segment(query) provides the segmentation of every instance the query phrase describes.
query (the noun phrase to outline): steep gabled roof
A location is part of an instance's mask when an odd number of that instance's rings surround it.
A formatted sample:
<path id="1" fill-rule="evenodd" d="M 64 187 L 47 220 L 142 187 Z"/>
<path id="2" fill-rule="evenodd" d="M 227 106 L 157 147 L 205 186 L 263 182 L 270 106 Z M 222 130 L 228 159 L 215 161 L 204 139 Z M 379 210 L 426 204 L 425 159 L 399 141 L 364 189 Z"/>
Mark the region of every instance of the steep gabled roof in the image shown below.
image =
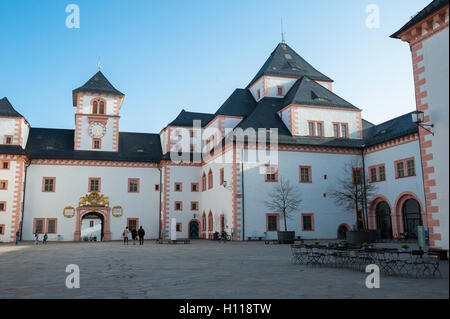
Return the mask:
<path id="1" fill-rule="evenodd" d="M 183 109 L 175 119 L 170 123 L 166 126 L 187 126 L 192 127 L 193 125 L 193 121 L 196 120 L 200 120 L 201 122 L 201 127 L 203 127 L 207 125 L 215 116 L 214 114 L 206 113 L 192 112 L 188 112 Z"/>
<path id="2" fill-rule="evenodd" d="M 133 133 L 119 132 L 119 152 L 74 150 L 74 130 L 61 129 L 31 128 L 27 144 L 26 151 L 31 159 L 63 159 L 86 160 L 123 161 L 148 162 L 157 162 L 161 159 L 162 155 L 160 140 L 159 134 Z"/>
<path id="3" fill-rule="evenodd" d="M 358 108 L 346 101 L 316 82 L 305 76 L 304 76 L 297 80 L 286 95 L 284 99 L 285 106 L 292 104 L 335 107 L 353 109 L 358 109 Z"/>
<path id="4" fill-rule="evenodd" d="M 303 145 L 337 147 L 361 148 L 363 144 L 363 141 L 359 139 L 348 139 L 329 137 L 317 137 L 297 136 L 293 136 L 280 117 L 277 113 L 284 105 L 283 100 L 278 98 L 271 98 L 265 97 L 258 102 L 253 112 L 235 127 L 240 128 L 244 130 L 250 128 L 257 130 L 261 128 L 271 129 L 276 128 L 278 131 L 278 144 Z M 246 135 L 245 140 L 247 141 L 251 141 Z"/>
<path id="5" fill-rule="evenodd" d="M 401 28 L 396 32 L 389 37 L 393 38 L 397 38 L 399 34 L 411 27 L 425 18 L 431 14 L 435 12 L 449 3 L 449 0 L 434 0 L 423 9 L 414 16 Z"/>
<path id="6" fill-rule="evenodd" d="M 123 96 L 125 95 L 112 86 L 112 85 L 100 70 L 95 75 L 91 78 L 82 86 L 78 88 L 73 90 L 72 92 L 74 99 L 74 106 L 76 103 L 76 93 L 81 92 L 94 93 L 105 94 L 109 94 Z"/>
<path id="7" fill-rule="evenodd" d="M 276 112 L 281 109 L 283 105 L 283 101 L 278 98 L 270 98 L 266 97 L 259 101 L 256 106 L 253 112 L 238 124 L 235 128 L 241 128 L 244 130 L 248 128 L 252 128 L 256 130 L 259 128 L 263 128 L 267 129 L 278 128 L 278 135 L 291 135 L 289 130 Z"/>
<path id="8" fill-rule="evenodd" d="M 24 117 L 19 113 L 17 112 L 6 97 L 2 97 L 4 98 L 0 99 L 0 116 L 13 117 Z"/>
<path id="9" fill-rule="evenodd" d="M 412 112 L 408 113 L 377 125 L 370 126 L 363 130 L 363 136 L 366 146 L 369 146 L 385 142 L 399 137 L 418 132 L 418 127 L 412 120 Z"/>
<path id="10" fill-rule="evenodd" d="M 217 111 L 215 115 L 241 116 L 245 117 L 251 113 L 255 109 L 256 102 L 248 89 L 236 89 L 230 96 Z"/>
<path id="11" fill-rule="evenodd" d="M 19 155 L 26 155 L 26 153 L 23 148 L 19 145 L 4 145 L 0 144 L 0 154 Z"/>
<path id="12" fill-rule="evenodd" d="M 251 86 L 255 81 L 263 75 L 284 76 L 299 78 L 305 75 L 314 80 L 329 81 L 334 81 L 318 71 L 307 62 L 291 48 L 286 43 L 279 43 L 278 45 L 250 83 L 247 88 Z"/>

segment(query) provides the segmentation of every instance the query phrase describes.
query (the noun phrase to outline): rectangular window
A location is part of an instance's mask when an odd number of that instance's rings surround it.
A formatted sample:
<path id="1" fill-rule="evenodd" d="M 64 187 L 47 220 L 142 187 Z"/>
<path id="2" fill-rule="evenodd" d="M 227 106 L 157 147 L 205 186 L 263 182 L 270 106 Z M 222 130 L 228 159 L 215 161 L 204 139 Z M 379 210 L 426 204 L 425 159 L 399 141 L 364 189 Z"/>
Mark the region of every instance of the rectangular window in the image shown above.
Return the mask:
<path id="1" fill-rule="evenodd" d="M 414 159 L 412 160 L 408 160 L 407 163 L 407 168 L 408 176 L 414 176 L 415 174 L 415 170 Z"/>
<path id="2" fill-rule="evenodd" d="M 275 165 L 266 165 L 265 168 L 266 169 L 265 176 L 265 182 L 277 182 L 278 180 L 278 167 Z"/>
<path id="3" fill-rule="evenodd" d="M 128 228 L 131 232 L 133 229 L 138 230 L 139 226 L 139 219 L 137 218 L 128 218 L 127 221 Z"/>
<path id="4" fill-rule="evenodd" d="M 323 135 L 323 123 L 321 122 L 317 122 L 316 124 L 317 132 L 317 136 L 322 137 Z"/>
<path id="5" fill-rule="evenodd" d="M 278 231 L 279 229 L 279 215 L 277 214 L 267 214 L 266 217 L 266 231 Z"/>
<path id="6" fill-rule="evenodd" d="M 8 145 L 12 144 L 13 140 L 13 136 L 4 136 L 4 144 L 8 144 Z"/>
<path id="7" fill-rule="evenodd" d="M 160 185 L 159 184 L 155 184 L 155 191 L 159 191 L 160 189 Z"/>
<path id="8" fill-rule="evenodd" d="M 315 136 L 315 127 L 314 122 L 308 122 L 308 132 L 309 136 Z"/>
<path id="9" fill-rule="evenodd" d="M 384 166 L 380 166 L 379 169 L 379 180 L 381 181 L 385 181 L 386 179 L 385 170 L 385 166 L 383 165 Z"/>
<path id="10" fill-rule="evenodd" d="M 40 234 L 45 232 L 45 228 L 44 230 L 45 224 L 44 226 L 45 219 L 43 218 L 35 218 L 34 221 L 34 230 L 33 230 L 36 234 L 36 232 L 40 233 Z"/>
<path id="11" fill-rule="evenodd" d="M 181 211 L 182 209 L 182 202 L 180 201 L 176 201 L 175 204 L 175 211 Z"/>
<path id="12" fill-rule="evenodd" d="M 89 178 L 89 192 L 100 192 L 101 186 L 101 179 L 99 178 Z"/>
<path id="13" fill-rule="evenodd" d="M 8 181 L 6 180 L 0 180 L 0 190 L 7 190 L 8 188 Z"/>
<path id="14" fill-rule="evenodd" d="M 375 168 L 371 168 L 370 171 L 370 176 L 371 182 L 377 182 L 377 169 Z"/>
<path id="15" fill-rule="evenodd" d="M 194 211 L 198 211 L 198 203 L 196 200 L 195 202 L 191 202 L 191 210 Z"/>
<path id="16" fill-rule="evenodd" d="M 52 234 L 58 233 L 57 232 L 57 219 L 53 218 L 48 218 L 47 221 L 47 233 Z"/>
<path id="17" fill-rule="evenodd" d="M 405 177 L 404 176 L 404 164 L 403 162 L 399 162 L 395 165 L 397 165 L 397 178 Z"/>
<path id="18" fill-rule="evenodd" d="M 404 159 L 396 161 L 394 163 L 396 171 L 396 178 L 400 178 L 412 176 L 415 176 L 416 172 L 415 171 L 415 162 L 414 158 L 406 158 L 408 159 Z"/>
<path id="19" fill-rule="evenodd" d="M 362 182 L 362 169 L 360 168 L 353 168 L 352 171 L 352 179 L 354 184 L 361 184 Z"/>
<path id="20" fill-rule="evenodd" d="M 339 124 L 333 124 L 333 136 L 335 137 L 339 137 Z"/>
<path id="21" fill-rule="evenodd" d="M 9 166 L 9 161 L 3 161 L 2 164 L 2 169 L 9 169 L 10 165 Z"/>
<path id="22" fill-rule="evenodd" d="M 257 100 L 259 100 L 261 96 L 261 92 L 260 89 L 257 89 Z"/>
<path id="23" fill-rule="evenodd" d="M 182 232 L 182 223 L 177 223 L 176 226 L 176 231 L 178 232 Z"/>
<path id="24" fill-rule="evenodd" d="M 1 202 L 0 203 L 0 212 L 5 211 L 6 211 L 6 203 L 7 202 L 3 201 Z"/>
<path id="25" fill-rule="evenodd" d="M 89 227 L 92 227 L 90 228 L 94 227 L 94 221 L 90 221 L 89 223 Z"/>
<path id="26" fill-rule="evenodd" d="M 128 181 L 128 192 L 131 193 L 139 193 L 139 185 L 140 179 L 136 178 L 129 178 Z"/>
<path id="27" fill-rule="evenodd" d="M 191 183 L 191 192 L 198 192 L 199 190 L 199 184 L 197 183 Z"/>
<path id="28" fill-rule="evenodd" d="M 277 86 L 277 96 L 284 96 L 284 87 L 282 86 Z"/>
<path id="29" fill-rule="evenodd" d="M 343 138 L 347 138 L 348 136 L 348 128 L 347 124 L 341 124 L 341 137 Z"/>
<path id="30" fill-rule="evenodd" d="M 56 178 L 54 177 L 44 177 L 43 180 L 43 184 L 42 191 L 45 192 L 55 192 L 55 184 Z"/>
<path id="31" fill-rule="evenodd" d="M 0 235 L 4 235 L 5 231 L 5 225 L 4 224 L 0 224 Z"/>
<path id="32" fill-rule="evenodd" d="M 302 230 L 305 231 L 314 231 L 314 215 L 312 214 L 302 214 Z"/>
<path id="33" fill-rule="evenodd" d="M 93 149 L 101 149 L 101 139 L 93 139 Z"/>
<path id="34" fill-rule="evenodd" d="M 300 174 L 300 183 L 311 183 L 312 181 L 311 170 L 311 166 L 299 166 Z"/>
<path id="35" fill-rule="evenodd" d="M 174 186 L 174 191 L 177 192 L 181 192 L 182 190 L 182 183 L 175 183 Z"/>

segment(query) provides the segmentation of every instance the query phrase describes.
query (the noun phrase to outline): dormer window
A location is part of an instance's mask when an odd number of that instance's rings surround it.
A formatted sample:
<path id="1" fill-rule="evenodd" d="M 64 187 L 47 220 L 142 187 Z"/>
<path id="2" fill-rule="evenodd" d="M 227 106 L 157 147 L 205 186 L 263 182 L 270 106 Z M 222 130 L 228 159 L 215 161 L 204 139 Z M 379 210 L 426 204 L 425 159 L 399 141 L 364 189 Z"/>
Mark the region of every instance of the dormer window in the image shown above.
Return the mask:
<path id="1" fill-rule="evenodd" d="M 93 114 L 97 114 L 104 115 L 105 113 L 105 101 L 103 100 L 97 99 L 93 101 L 92 108 L 92 112 Z"/>
<path id="2" fill-rule="evenodd" d="M 4 144 L 10 145 L 11 143 L 12 145 L 13 137 L 11 136 L 5 136 L 4 139 Z"/>
<path id="3" fill-rule="evenodd" d="M 282 86 L 277 86 L 277 96 L 284 96 L 284 87 Z"/>

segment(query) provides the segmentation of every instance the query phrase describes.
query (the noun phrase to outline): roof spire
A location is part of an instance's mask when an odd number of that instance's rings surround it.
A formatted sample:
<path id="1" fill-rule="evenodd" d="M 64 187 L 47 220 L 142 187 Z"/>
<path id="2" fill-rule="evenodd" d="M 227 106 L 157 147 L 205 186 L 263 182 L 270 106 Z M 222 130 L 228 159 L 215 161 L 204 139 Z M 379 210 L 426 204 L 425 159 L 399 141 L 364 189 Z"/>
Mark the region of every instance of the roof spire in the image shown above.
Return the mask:
<path id="1" fill-rule="evenodd" d="M 281 33 L 282 43 L 286 43 L 285 42 L 283 27 L 283 19 L 281 16 Z"/>

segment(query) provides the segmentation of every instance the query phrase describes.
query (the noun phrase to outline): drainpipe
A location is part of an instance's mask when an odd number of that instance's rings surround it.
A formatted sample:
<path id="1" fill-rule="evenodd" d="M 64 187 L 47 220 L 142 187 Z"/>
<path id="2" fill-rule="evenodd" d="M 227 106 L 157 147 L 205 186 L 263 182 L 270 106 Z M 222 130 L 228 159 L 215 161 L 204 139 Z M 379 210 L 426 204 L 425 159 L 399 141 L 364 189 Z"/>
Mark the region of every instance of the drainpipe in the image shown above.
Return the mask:
<path id="1" fill-rule="evenodd" d="M 19 233 L 20 237 L 20 242 L 22 239 L 22 234 L 24 215 L 25 197 L 26 189 L 27 171 L 28 167 L 31 165 L 31 161 L 29 161 L 25 166 L 24 180 L 23 185 L 23 201 L 21 211 L 21 220 Z"/>
<path id="2" fill-rule="evenodd" d="M 243 155 L 241 158 L 241 198 L 242 220 L 242 224 L 243 240 L 245 240 L 245 220 L 244 207 L 245 209 L 244 200 L 244 170 L 243 159 Z"/>
<path id="3" fill-rule="evenodd" d="M 161 239 L 161 227 L 162 219 L 161 221 L 162 215 L 161 209 L 162 191 L 162 169 L 163 168 L 159 167 L 158 168 L 160 175 L 159 192 L 159 226 L 158 239 Z"/>
<path id="4" fill-rule="evenodd" d="M 365 145 L 364 143 L 362 146 L 361 154 L 362 158 L 363 170 L 363 174 L 364 200 L 364 211 L 365 227 L 367 231 L 368 229 L 368 207 L 367 202 L 366 183 L 365 162 L 364 151 Z"/>

